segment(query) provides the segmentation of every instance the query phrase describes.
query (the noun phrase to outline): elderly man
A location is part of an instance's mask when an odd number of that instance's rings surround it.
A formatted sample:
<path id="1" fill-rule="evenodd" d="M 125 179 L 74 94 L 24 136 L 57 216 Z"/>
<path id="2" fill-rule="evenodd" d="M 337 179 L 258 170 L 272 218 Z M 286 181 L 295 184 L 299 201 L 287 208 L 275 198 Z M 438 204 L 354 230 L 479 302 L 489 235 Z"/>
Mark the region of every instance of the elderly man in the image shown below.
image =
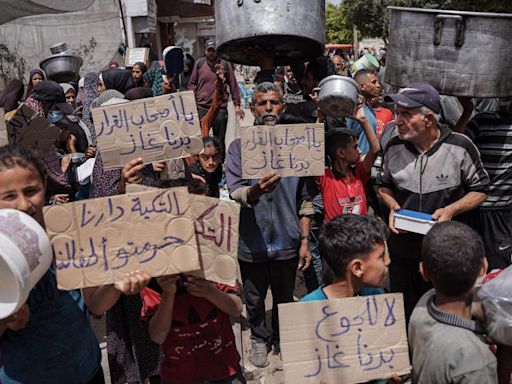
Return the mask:
<path id="1" fill-rule="evenodd" d="M 281 178 L 275 173 L 271 173 L 258 180 L 244 180 L 242 176 L 241 153 L 241 142 L 238 138 L 229 147 L 226 158 L 226 181 L 232 198 L 242 204 L 239 233 L 239 250 L 238 254 L 249 323 L 251 329 L 252 347 L 249 358 L 254 366 L 263 367 L 267 365 L 268 342 L 273 343 L 275 353 L 279 353 L 279 332 L 277 307 L 278 303 L 292 302 L 297 268 L 304 270 L 309 267 L 311 257 L 309 249 L 310 217 L 314 212 L 306 183 L 309 179 L 294 177 Z M 277 125 L 286 107 L 281 91 L 274 83 L 262 82 L 256 88 L 253 96 L 252 109 L 257 125 Z M 272 319 L 272 335 L 267 331 L 265 320 L 265 299 L 269 286 L 273 296 Z"/>
<path id="2" fill-rule="evenodd" d="M 386 96 L 385 100 L 394 103 L 396 107 L 396 121 L 398 136 L 389 141 L 383 160 L 381 188 L 379 190 L 380 197 L 390 210 L 389 225 L 392 232 L 389 241 L 389 248 L 392 261 L 390 268 L 391 291 L 404 293 L 406 317 L 408 320 L 417 301 L 429 287 L 424 283 L 418 271 L 418 264 L 420 260 L 420 248 L 423 236 L 411 233 L 401 233 L 394 226 L 394 212 L 402 208 L 432 214 L 432 219 L 440 222 L 449 220 L 480 205 L 486 199 L 489 186 L 489 177 L 482 164 L 478 150 L 466 136 L 453 132 L 448 128 L 439 124 L 439 116 L 441 109 L 439 94 L 432 86 L 424 83 L 417 83 L 401 90 L 398 94 Z"/>

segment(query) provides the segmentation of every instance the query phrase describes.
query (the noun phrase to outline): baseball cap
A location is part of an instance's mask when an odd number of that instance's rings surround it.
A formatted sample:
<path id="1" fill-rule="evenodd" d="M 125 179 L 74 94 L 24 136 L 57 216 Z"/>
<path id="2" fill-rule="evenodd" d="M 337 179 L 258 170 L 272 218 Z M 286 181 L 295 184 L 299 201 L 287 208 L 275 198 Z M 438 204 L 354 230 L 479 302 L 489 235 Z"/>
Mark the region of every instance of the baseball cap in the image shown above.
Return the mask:
<path id="1" fill-rule="evenodd" d="M 57 82 L 50 80 L 45 80 L 40 82 L 34 87 L 33 92 L 33 96 L 35 100 L 50 102 L 54 103 L 56 107 L 66 115 L 71 115 L 74 111 L 72 107 L 68 104 L 66 102 L 64 91 L 61 86 Z"/>
<path id="2" fill-rule="evenodd" d="M 441 113 L 441 106 L 439 92 L 432 86 L 426 83 L 414 83 L 409 86 L 400 90 L 397 94 L 384 96 L 384 101 L 394 103 L 397 105 L 407 108 L 415 108 L 424 106 L 436 113 Z"/>
<path id="3" fill-rule="evenodd" d="M 208 49 L 212 49 L 216 50 L 216 45 L 215 41 L 210 41 L 205 44 L 205 48 L 206 50 Z"/>

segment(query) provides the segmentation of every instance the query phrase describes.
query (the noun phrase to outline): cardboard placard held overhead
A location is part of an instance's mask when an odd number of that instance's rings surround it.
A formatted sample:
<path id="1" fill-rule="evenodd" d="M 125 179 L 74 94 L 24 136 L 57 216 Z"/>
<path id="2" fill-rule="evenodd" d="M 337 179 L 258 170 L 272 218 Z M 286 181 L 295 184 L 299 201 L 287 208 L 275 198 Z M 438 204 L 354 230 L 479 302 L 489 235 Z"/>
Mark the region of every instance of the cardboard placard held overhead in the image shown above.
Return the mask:
<path id="1" fill-rule="evenodd" d="M 248 127 L 241 127 L 242 173 L 243 179 L 257 179 L 272 172 L 276 172 L 283 177 L 294 176 L 304 177 L 309 176 L 320 176 L 324 174 L 325 170 L 324 128 L 323 124 L 296 124 L 292 125 L 280 125 L 274 126 L 260 125 Z"/>
<path id="2" fill-rule="evenodd" d="M 0 146 L 4 146 L 4 145 L 8 144 L 7 129 L 5 122 L 5 115 L 4 108 L 0 106 Z"/>
<path id="3" fill-rule="evenodd" d="M 402 294 L 384 294 L 373 296 L 361 296 L 350 298 L 332 300 L 279 304 L 281 348 L 286 383 L 342 383 L 347 384 L 367 382 L 371 380 L 389 378 L 394 373 L 401 375 L 409 373 L 411 369 L 410 365 Z"/>
<path id="4" fill-rule="evenodd" d="M 171 189 L 160 189 L 137 193 L 80 201 L 72 203 L 47 207 L 44 212 L 47 231 L 52 243 L 56 260 L 56 269 L 58 285 L 62 289 L 72 289 L 111 284 L 124 278 L 127 272 L 138 270 L 144 270 L 152 276 L 159 276 L 199 270 L 200 266 L 194 227 L 195 218 L 189 204 L 189 196 L 186 188 L 175 188 Z"/>
<path id="5" fill-rule="evenodd" d="M 92 109 L 92 113 L 99 147 L 101 151 L 104 169 L 120 168 L 135 158 L 142 158 L 145 163 L 150 163 L 155 161 L 182 158 L 199 153 L 203 147 L 199 120 L 193 92 L 180 92 L 176 93 L 138 100 L 126 103 Z"/>
<path id="6" fill-rule="evenodd" d="M 208 280 L 233 286 L 236 284 L 238 267 L 238 248 L 240 207 L 238 203 L 200 195 L 189 194 L 190 207 L 195 217 L 195 230 L 199 249 L 200 269 L 189 274 L 204 278 Z M 151 190 L 159 190 L 154 188 L 135 184 L 127 184 L 127 192 L 137 192 Z"/>
<path id="7" fill-rule="evenodd" d="M 46 152 L 53 146 L 55 141 L 59 137 L 61 130 L 46 119 L 38 115 L 30 108 L 23 104 L 17 110 L 15 114 L 7 123 L 7 133 L 9 143 L 17 143 L 22 144 L 42 153 Z"/>
<path id="8" fill-rule="evenodd" d="M 134 64 L 138 62 L 143 62 L 148 67 L 149 50 L 150 52 L 149 48 L 137 47 L 139 48 L 127 48 L 125 59 L 125 66 L 128 67 L 133 67 Z"/>

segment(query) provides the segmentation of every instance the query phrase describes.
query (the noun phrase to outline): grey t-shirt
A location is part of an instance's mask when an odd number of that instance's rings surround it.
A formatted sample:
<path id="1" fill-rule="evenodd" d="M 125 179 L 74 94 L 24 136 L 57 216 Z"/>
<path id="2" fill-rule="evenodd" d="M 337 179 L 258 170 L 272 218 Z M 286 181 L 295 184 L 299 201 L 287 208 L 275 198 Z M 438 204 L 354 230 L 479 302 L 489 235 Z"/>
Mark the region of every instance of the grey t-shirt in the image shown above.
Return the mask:
<path id="1" fill-rule="evenodd" d="M 430 290 L 420 300 L 413 311 L 409 325 L 409 343 L 412 356 L 413 374 L 413 384 L 420 384 L 493 384 L 498 383 L 497 372 L 497 361 L 488 344 L 473 332 L 459 327 L 444 324 L 437 321 L 429 315 L 427 308 L 428 299 L 435 294 L 435 290 Z"/>

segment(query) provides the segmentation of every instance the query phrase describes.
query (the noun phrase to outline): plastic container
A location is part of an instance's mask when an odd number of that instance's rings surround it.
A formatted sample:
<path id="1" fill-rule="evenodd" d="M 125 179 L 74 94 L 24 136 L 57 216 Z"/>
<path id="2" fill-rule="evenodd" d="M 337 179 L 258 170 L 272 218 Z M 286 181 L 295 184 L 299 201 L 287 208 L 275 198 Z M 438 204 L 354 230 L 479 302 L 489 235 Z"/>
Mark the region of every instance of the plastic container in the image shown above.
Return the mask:
<path id="1" fill-rule="evenodd" d="M 420 212 L 409 210 L 402 209 L 394 212 L 395 222 L 395 228 L 412 232 L 421 234 L 425 234 L 429 232 L 432 227 L 435 223 L 432 219 L 431 215 Z"/>
<path id="2" fill-rule="evenodd" d="M 32 217 L 20 211 L 12 209 L 0 209 L 0 319 L 7 318 L 19 309 L 26 301 L 32 289 L 51 266 L 53 254 L 51 244 L 45 231 Z"/>

